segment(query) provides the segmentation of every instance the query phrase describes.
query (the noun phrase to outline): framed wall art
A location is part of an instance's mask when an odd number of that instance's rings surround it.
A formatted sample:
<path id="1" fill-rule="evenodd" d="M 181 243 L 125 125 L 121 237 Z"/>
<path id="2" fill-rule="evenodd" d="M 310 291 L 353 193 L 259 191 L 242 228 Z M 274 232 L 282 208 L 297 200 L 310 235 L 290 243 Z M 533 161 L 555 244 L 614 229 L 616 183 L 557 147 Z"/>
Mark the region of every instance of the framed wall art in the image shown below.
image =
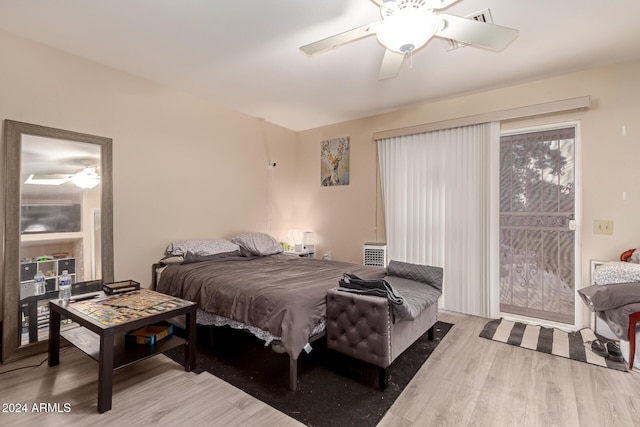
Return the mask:
<path id="1" fill-rule="evenodd" d="M 348 185 L 350 176 L 349 158 L 350 152 L 349 141 L 349 137 L 340 137 L 327 140 L 321 141 L 321 186 L 325 187 L 332 186 Z"/>

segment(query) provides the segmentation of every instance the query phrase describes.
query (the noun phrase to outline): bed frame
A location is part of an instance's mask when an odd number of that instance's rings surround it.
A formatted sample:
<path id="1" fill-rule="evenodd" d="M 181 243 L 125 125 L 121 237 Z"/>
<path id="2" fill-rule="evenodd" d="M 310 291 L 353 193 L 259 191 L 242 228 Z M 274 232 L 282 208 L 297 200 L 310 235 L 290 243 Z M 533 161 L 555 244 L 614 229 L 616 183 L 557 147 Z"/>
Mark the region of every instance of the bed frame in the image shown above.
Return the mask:
<path id="1" fill-rule="evenodd" d="M 298 377 L 297 359 L 285 352 L 289 357 L 289 382 L 288 386 L 291 391 L 296 391 L 297 387 L 297 375 Z M 160 263 L 156 263 L 152 265 L 152 290 L 156 289 L 158 277 L 158 270 L 165 265 Z M 323 331 L 314 335 L 309 338 L 309 342 L 310 344 L 318 340 L 326 337 L 326 332 L 324 329 Z M 241 331 L 248 333 L 252 333 L 245 329 Z M 272 344 L 274 343 L 278 344 L 278 340 L 274 340 Z M 207 325 L 205 326 L 216 327 L 215 325 Z"/>

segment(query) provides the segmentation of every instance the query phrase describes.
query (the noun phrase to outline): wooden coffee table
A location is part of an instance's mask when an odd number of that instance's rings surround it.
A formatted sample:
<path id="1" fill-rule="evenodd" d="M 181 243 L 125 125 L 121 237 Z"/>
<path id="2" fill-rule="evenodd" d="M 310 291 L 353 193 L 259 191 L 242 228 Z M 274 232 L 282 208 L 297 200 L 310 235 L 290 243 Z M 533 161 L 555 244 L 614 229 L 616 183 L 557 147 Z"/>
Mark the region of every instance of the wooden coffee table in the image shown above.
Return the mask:
<path id="1" fill-rule="evenodd" d="M 75 302 L 65 303 L 60 300 L 49 301 L 50 314 L 49 337 L 49 367 L 59 365 L 60 336 L 64 338 L 70 343 L 99 362 L 98 401 L 98 412 L 102 413 L 112 409 L 112 394 L 113 370 L 181 345 L 185 347 L 184 367 L 187 372 L 195 368 L 195 330 L 196 304 L 150 290 L 141 290 L 118 295 L 108 296 L 101 294 L 96 298 Z M 125 333 L 181 315 L 186 315 L 186 339 L 173 335 L 162 339 L 154 345 L 125 344 Z M 61 332 L 60 323 L 62 316 L 69 319 L 81 326 L 66 329 Z"/>

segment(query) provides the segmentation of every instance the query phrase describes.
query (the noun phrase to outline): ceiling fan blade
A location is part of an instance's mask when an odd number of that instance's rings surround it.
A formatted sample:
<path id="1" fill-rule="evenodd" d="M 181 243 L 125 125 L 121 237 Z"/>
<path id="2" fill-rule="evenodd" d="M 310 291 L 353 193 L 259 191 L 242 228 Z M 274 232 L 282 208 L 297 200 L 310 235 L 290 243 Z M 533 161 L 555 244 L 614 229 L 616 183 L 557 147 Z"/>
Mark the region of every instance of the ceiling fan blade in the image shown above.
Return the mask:
<path id="1" fill-rule="evenodd" d="M 385 52 L 380 69 L 379 74 L 379 80 L 389 79 L 397 76 L 404 60 L 405 55 L 404 54 L 387 49 Z"/>
<path id="2" fill-rule="evenodd" d="M 301 47 L 300 50 L 309 55 L 311 55 L 360 39 L 374 34 L 375 32 L 373 24 L 367 24 L 362 26 L 309 44 Z"/>
<path id="3" fill-rule="evenodd" d="M 52 185 L 61 185 L 71 180 L 73 176 L 66 174 L 30 174 L 24 183 L 27 184 Z"/>
<path id="4" fill-rule="evenodd" d="M 435 36 L 451 39 L 464 43 L 478 46 L 497 51 L 504 49 L 507 45 L 517 37 L 520 32 L 516 29 L 478 21 L 448 14 L 439 14 L 439 16 L 444 22 L 444 28 L 437 32 Z"/>

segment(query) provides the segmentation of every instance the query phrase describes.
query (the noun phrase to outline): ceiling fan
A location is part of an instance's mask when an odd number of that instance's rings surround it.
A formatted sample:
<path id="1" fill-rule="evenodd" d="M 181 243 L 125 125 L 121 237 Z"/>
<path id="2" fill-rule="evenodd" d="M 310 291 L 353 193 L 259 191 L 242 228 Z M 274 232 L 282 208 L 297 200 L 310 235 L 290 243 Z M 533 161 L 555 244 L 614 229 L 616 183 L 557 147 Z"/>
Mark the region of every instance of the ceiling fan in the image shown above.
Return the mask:
<path id="1" fill-rule="evenodd" d="M 100 177 L 94 167 L 87 167 L 74 174 L 30 174 L 25 181 L 24 184 L 47 185 L 55 186 L 64 184 L 71 181 L 78 187 L 85 189 L 95 188 L 100 182 Z"/>
<path id="2" fill-rule="evenodd" d="M 300 47 L 303 52 L 311 55 L 375 34 L 379 43 L 386 48 L 379 73 L 379 80 L 396 77 L 406 56 L 425 45 L 433 37 L 440 37 L 493 50 L 501 50 L 517 37 L 519 30 L 443 13 L 435 13 L 434 11 L 446 8 L 461 0 L 370 0 L 380 6 L 382 21 L 367 24 L 304 46 Z"/>

